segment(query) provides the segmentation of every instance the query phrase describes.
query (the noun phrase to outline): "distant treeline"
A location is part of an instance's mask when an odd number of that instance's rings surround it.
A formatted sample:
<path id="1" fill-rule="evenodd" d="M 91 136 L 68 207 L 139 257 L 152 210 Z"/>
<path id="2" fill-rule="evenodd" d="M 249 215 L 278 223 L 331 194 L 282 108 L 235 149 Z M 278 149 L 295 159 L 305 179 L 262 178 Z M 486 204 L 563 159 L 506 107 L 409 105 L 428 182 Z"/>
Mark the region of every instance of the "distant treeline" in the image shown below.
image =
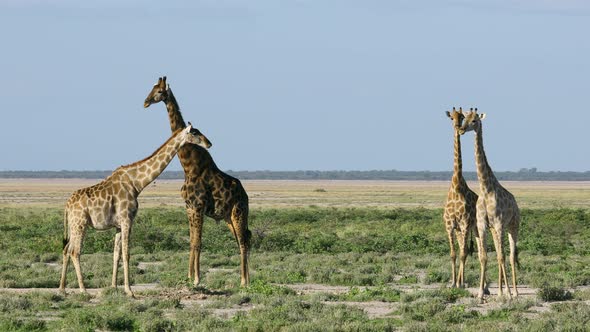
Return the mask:
<path id="1" fill-rule="evenodd" d="M 260 171 L 234 171 L 230 170 L 226 172 L 237 178 L 245 180 L 358 180 L 419 180 L 423 181 L 434 180 L 449 180 L 452 175 L 452 171 L 408 171 L 386 170 L 356 171 L 270 171 L 266 170 Z M 535 168 L 525 168 L 514 172 L 508 171 L 495 173 L 499 180 L 528 181 L 590 181 L 590 171 L 582 172 L 566 172 L 560 171 L 540 172 Z M 75 178 L 98 179 L 104 178 L 111 174 L 111 171 L 64 171 L 0 171 L 0 178 Z M 163 179 L 184 179 L 184 171 L 166 171 L 158 178 Z M 466 180 L 477 180 L 476 172 L 463 172 Z"/>

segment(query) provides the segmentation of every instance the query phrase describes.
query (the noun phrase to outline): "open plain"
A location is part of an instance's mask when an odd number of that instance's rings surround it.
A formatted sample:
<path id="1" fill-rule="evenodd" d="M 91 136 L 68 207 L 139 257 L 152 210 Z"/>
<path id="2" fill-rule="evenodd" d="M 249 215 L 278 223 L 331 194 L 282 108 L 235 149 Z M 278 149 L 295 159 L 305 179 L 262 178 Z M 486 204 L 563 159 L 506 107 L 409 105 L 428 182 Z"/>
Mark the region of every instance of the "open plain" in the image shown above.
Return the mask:
<path id="1" fill-rule="evenodd" d="M 444 203 L 449 185 L 448 181 L 403 181 L 327 180 L 309 181 L 287 180 L 248 180 L 242 182 L 249 195 L 251 208 L 289 208 L 314 206 L 323 207 L 347 207 L 406 208 L 440 208 Z M 62 207 L 73 190 L 92 185 L 100 181 L 95 179 L 0 179 L 0 206 L 26 207 Z M 563 207 L 584 208 L 590 206 L 590 182 L 576 181 L 553 181 L 549 182 L 533 181 L 519 182 L 503 181 L 503 185 L 516 195 L 520 208 L 546 209 Z M 141 207 L 172 206 L 185 206 L 179 192 L 184 180 L 157 180 L 146 188 L 139 198 Z M 477 192 L 479 188 L 477 182 L 469 182 L 469 186 Z"/>
<path id="2" fill-rule="evenodd" d="M 98 180 L 42 179 L 0 179 L 0 330 L 130 330 L 153 331 L 193 330 L 296 331 L 323 330 L 346 331 L 405 330 L 409 331 L 480 330 L 585 330 L 590 323 L 590 182 L 503 182 L 517 198 L 523 215 L 519 244 L 521 266 L 518 270 L 519 298 L 496 297 L 497 267 L 491 239 L 488 239 L 488 278 L 491 294 L 482 305 L 474 297 L 479 276 L 479 264 L 476 253 L 468 258 L 466 277 L 468 289 L 447 288 L 450 277 L 449 248 L 441 218 L 448 182 L 352 181 L 244 181 L 251 205 L 250 228 L 253 234 L 251 256 L 251 286 L 239 288 L 239 263 L 237 246 L 226 226 L 207 219 L 203 233 L 202 284 L 194 287 L 186 277 L 189 237 L 184 205 L 179 193 L 182 180 L 155 181 L 140 196 L 140 210 L 131 236 L 131 278 L 136 298 L 128 298 L 120 291 L 110 288 L 110 280 L 114 231 L 88 231 L 83 248 L 82 271 L 90 293 L 78 294 L 73 267 L 69 270 L 67 295 L 58 294 L 64 202 L 75 189 L 93 184 Z"/>

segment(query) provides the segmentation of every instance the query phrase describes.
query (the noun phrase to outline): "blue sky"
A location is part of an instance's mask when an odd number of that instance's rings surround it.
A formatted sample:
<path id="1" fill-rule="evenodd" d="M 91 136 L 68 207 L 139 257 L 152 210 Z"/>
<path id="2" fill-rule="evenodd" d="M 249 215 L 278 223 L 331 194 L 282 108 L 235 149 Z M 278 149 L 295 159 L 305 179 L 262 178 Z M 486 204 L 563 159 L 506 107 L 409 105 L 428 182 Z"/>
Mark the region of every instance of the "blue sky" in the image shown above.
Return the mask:
<path id="1" fill-rule="evenodd" d="M 590 70 L 590 5 L 583 1 L 484 0 L 326 1 L 322 0 L 276 1 L 215 0 L 201 1 L 121 1 L 12 0 L 0 2 L 0 30 L 2 34 L 0 94 L 2 101 L 0 131 L 1 170 L 108 170 L 146 157 L 171 135 L 165 107 L 161 103 L 144 110 L 141 104 L 158 76 L 166 75 L 185 116 L 214 142 L 210 151 L 221 170 L 360 170 L 383 169 L 412 170 L 452 170 L 452 128 L 444 113 L 453 106 L 476 107 L 487 114 L 484 124 L 484 143 L 491 166 L 498 171 L 535 167 L 541 170 L 590 171 L 590 156 L 585 145 L 588 141 Z M 472 132 L 463 137 L 464 169 L 474 170 Z M 176 160 L 169 169 L 181 169 Z"/>

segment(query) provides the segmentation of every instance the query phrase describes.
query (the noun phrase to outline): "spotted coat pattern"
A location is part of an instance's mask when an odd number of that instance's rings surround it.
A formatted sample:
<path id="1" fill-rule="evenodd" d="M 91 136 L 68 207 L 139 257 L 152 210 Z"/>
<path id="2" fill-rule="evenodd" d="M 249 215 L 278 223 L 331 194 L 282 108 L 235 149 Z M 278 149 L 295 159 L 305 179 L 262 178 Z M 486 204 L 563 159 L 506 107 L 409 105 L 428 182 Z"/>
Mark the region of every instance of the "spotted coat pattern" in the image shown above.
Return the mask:
<path id="1" fill-rule="evenodd" d="M 245 286 L 249 284 L 248 256 L 250 244 L 251 233 L 248 228 L 248 216 L 249 210 L 248 195 L 239 180 L 223 172 L 218 168 L 207 150 L 191 144 L 180 149 L 178 155 L 185 173 L 185 180 L 180 193 L 185 201 L 189 223 L 190 243 L 188 277 L 193 280 L 195 285 L 200 284 L 200 261 L 202 230 L 205 215 L 218 221 L 225 220 L 239 247 L 241 264 L 240 263 L 241 285 Z M 166 76 L 159 79 L 150 92 L 144 103 L 144 108 L 161 101 L 165 102 L 172 131 L 184 128 L 185 123 L 174 95 L 166 82 Z"/>
<path id="2" fill-rule="evenodd" d="M 478 196 L 468 186 L 462 174 L 462 161 L 460 135 L 459 131 L 464 117 L 461 109 L 457 112 L 454 107 L 452 112 L 447 112 L 447 116 L 452 120 L 454 132 L 454 169 L 450 188 L 448 192 L 443 217 L 448 237 L 450 247 L 451 267 L 451 287 L 465 287 L 464 270 L 467 254 L 467 248 L 468 237 L 475 228 L 476 222 L 476 204 Z M 455 237 L 459 245 L 459 271 L 456 270 L 456 262 Z"/>
<path id="3" fill-rule="evenodd" d="M 129 239 L 131 228 L 139 207 L 137 199 L 142 190 L 154 180 L 166 167 L 176 154 L 178 149 L 188 143 L 199 144 L 206 146 L 207 138 L 196 130 L 189 126 L 184 130 L 178 130 L 159 148 L 150 156 L 135 163 L 117 168 L 111 175 L 101 182 L 95 185 L 75 191 L 67 201 L 64 212 L 64 236 L 63 263 L 60 284 L 60 291 L 65 292 L 68 263 L 71 258 L 76 271 L 80 291 L 86 292 L 80 267 L 80 257 L 84 235 L 89 226 L 100 231 L 116 227 L 116 233 L 114 243 L 112 286 L 116 287 L 118 264 L 122 253 L 123 261 L 125 293 L 133 297 L 129 284 Z"/>
<path id="4" fill-rule="evenodd" d="M 508 233 L 510 252 L 510 262 L 512 274 L 512 285 L 514 289 L 514 295 L 518 296 L 516 281 L 517 244 L 520 221 L 520 212 L 515 197 L 499 183 L 488 163 L 484 149 L 482 121 L 486 114 L 478 114 L 476 109 L 467 113 L 460 130 L 461 135 L 470 130 L 475 132 L 475 156 L 478 178 L 480 186 L 480 195 L 476 203 L 477 217 L 477 240 L 480 263 L 480 284 L 478 297 L 482 302 L 485 290 L 487 261 L 486 244 L 486 232 L 488 228 L 491 232 L 495 247 L 497 256 L 499 274 L 498 278 L 499 296 L 503 296 L 503 288 L 505 284 L 508 295 L 512 296 L 506 273 L 503 245 L 504 233 Z"/>

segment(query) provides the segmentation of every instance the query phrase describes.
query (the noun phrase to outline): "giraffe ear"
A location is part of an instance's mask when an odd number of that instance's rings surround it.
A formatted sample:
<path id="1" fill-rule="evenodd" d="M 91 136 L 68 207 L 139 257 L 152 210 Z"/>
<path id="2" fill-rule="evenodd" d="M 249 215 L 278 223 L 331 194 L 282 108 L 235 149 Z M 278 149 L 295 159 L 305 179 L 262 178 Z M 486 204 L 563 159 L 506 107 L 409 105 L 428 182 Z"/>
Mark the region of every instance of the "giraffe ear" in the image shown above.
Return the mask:
<path id="1" fill-rule="evenodd" d="M 486 117 L 486 113 L 483 113 L 479 114 L 479 119 L 482 120 Z"/>
<path id="2" fill-rule="evenodd" d="M 451 113 L 448 111 L 446 111 L 446 113 L 447 117 L 451 118 Z"/>

